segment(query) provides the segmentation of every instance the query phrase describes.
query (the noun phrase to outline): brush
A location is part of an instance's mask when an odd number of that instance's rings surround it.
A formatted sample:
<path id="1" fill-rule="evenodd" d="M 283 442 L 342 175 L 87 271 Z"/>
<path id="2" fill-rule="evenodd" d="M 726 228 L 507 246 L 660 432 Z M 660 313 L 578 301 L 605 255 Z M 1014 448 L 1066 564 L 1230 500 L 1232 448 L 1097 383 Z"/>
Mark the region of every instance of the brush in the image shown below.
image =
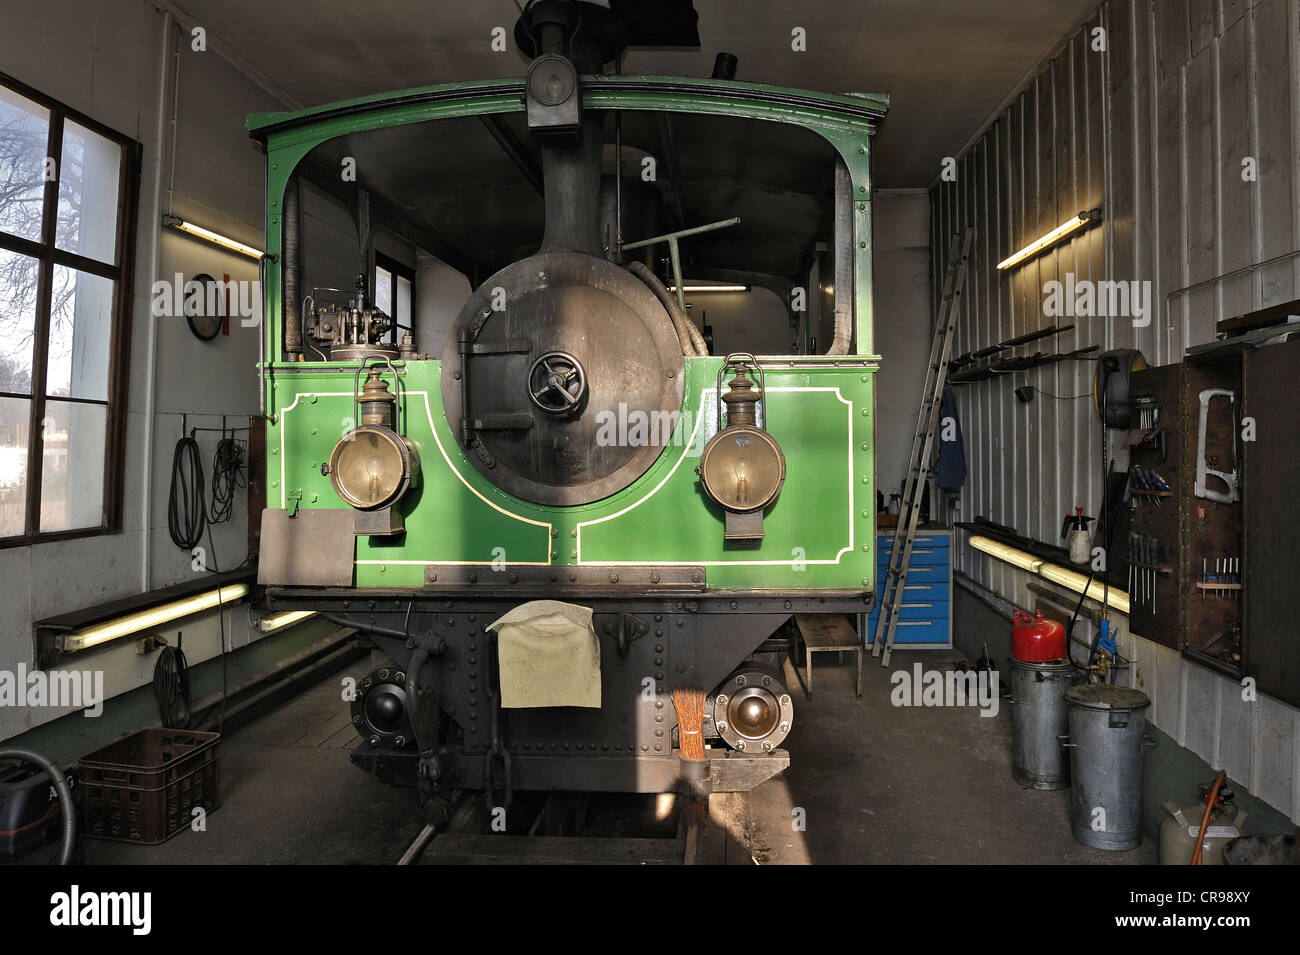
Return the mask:
<path id="1" fill-rule="evenodd" d="M 696 687 L 687 686 L 674 689 L 672 693 L 673 704 L 677 715 L 680 753 L 683 759 L 699 761 L 705 759 L 702 726 L 706 697 L 705 691 Z"/>

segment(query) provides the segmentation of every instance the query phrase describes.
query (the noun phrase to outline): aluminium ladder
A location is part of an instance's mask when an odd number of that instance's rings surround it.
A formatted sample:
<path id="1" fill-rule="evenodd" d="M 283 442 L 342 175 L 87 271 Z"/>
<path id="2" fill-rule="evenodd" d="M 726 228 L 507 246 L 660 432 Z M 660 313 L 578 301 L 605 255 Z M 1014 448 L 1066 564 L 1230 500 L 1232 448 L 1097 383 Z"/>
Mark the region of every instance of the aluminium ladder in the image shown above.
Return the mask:
<path id="1" fill-rule="evenodd" d="M 935 432 L 938 421 L 959 301 L 966 275 L 973 230 L 968 226 L 963 233 L 954 236 L 949 251 L 943 291 L 932 344 L 924 389 L 896 526 L 893 545 L 874 636 L 873 655 L 881 657 L 881 665 L 888 667 L 905 590 L 905 581 L 916 532 L 924 490 L 928 480 Z"/>

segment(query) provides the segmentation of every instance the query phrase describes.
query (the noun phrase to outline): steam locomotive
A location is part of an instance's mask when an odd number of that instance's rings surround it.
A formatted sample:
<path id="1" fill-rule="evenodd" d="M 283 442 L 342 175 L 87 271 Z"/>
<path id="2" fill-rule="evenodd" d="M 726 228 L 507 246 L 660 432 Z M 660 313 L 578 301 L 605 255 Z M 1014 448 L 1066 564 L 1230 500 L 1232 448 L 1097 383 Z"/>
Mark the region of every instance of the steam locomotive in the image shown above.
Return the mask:
<path id="1" fill-rule="evenodd" d="M 350 712 L 360 737 L 352 762 L 392 783 L 414 784 L 435 815 L 455 789 L 482 790 L 501 800 L 520 790 L 667 792 L 678 780 L 678 728 L 670 693 L 683 685 L 702 688 L 713 790 L 745 791 L 787 768 L 794 696 L 783 682 L 784 632 L 794 613 L 866 613 L 874 591 L 874 412 L 871 293 L 870 148 L 888 98 L 832 95 L 735 82 L 722 67 L 707 80 L 602 73 L 627 46 L 663 38 L 597 4 L 543 0 L 527 5 L 514 37 L 532 61 L 525 78 L 435 86 L 248 119 L 268 165 L 262 384 L 267 424 L 267 507 L 261 519 L 259 575 L 274 609 L 317 611 L 368 636 L 387 660 L 359 684 Z M 371 249 L 379 221 L 406 223 L 411 243 L 464 269 L 474 291 L 442 328 L 422 305 L 408 320 L 375 302 Z M 690 281 L 772 292 L 782 304 L 774 333 L 789 351 L 756 358 L 745 337 L 760 320 L 733 322 L 725 355 L 685 307 Z M 305 190 L 329 191 L 356 210 L 359 286 L 326 305 L 303 212 Z M 352 158 L 357 181 L 337 182 Z"/>

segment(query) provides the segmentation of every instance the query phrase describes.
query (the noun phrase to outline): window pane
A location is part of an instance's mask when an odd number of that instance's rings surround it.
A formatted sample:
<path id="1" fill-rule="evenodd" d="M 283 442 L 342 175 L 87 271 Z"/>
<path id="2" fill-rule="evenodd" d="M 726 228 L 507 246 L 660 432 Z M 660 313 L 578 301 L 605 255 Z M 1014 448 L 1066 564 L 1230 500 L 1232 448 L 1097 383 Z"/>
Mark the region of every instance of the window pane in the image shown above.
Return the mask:
<path id="1" fill-rule="evenodd" d="M 392 312 L 392 277 L 389 271 L 381 267 L 376 267 L 375 294 L 374 305 L 390 316 Z"/>
<path id="2" fill-rule="evenodd" d="M 38 259 L 0 249 L 0 392 L 30 393 L 32 371 L 38 273 Z"/>
<path id="3" fill-rule="evenodd" d="M 64 125 L 56 239 L 56 247 L 108 263 L 114 262 L 118 216 L 118 194 L 121 146 L 67 119 Z"/>
<path id="4" fill-rule="evenodd" d="M 53 271 L 49 352 L 47 367 L 47 396 L 64 396 L 106 401 L 108 397 L 109 352 L 111 341 L 114 283 L 110 280 L 58 265 Z"/>
<path id="5" fill-rule="evenodd" d="M 401 326 L 411 327 L 411 282 L 404 277 L 398 276 L 396 286 L 396 312 L 395 319 Z"/>
<path id="6" fill-rule="evenodd" d="M 45 162 L 48 148 L 49 114 L 47 110 L 0 85 L 0 230 L 34 241 L 40 241 L 42 223 Z"/>
<path id="7" fill-rule="evenodd" d="M 23 534 L 25 522 L 28 453 L 30 422 L 30 403 L 28 399 L 0 398 L 0 538 Z"/>
<path id="8" fill-rule="evenodd" d="M 106 406 L 50 400 L 46 405 L 43 433 L 43 457 L 41 485 L 40 532 L 47 532 L 100 526 L 103 521 L 104 456 L 106 444 Z"/>

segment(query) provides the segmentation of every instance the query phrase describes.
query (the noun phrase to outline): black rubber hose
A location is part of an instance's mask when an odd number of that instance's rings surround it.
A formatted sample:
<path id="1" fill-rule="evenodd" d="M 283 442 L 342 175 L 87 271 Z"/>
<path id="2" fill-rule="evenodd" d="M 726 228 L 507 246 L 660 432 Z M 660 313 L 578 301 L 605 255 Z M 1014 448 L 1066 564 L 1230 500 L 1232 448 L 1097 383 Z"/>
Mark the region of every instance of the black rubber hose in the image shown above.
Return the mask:
<path id="1" fill-rule="evenodd" d="M 644 283 L 660 301 L 667 311 L 678 335 L 683 354 L 690 356 L 704 356 L 709 353 L 702 335 L 691 319 L 683 311 L 676 298 L 659 279 L 652 270 L 639 261 L 632 261 L 627 268 Z"/>
<path id="2" fill-rule="evenodd" d="M 193 436 L 182 436 L 178 441 L 174 451 L 168 506 L 168 528 L 172 541 L 180 548 L 191 552 L 201 542 L 207 523 L 203 470 L 199 447 Z"/>
<path id="3" fill-rule="evenodd" d="M 76 807 L 71 790 L 63 772 L 47 757 L 37 751 L 16 747 L 0 748 L 0 760 L 9 759 L 24 761 L 38 766 L 48 774 L 59 798 L 63 819 L 63 834 L 59 865 L 71 865 L 76 840 Z"/>

